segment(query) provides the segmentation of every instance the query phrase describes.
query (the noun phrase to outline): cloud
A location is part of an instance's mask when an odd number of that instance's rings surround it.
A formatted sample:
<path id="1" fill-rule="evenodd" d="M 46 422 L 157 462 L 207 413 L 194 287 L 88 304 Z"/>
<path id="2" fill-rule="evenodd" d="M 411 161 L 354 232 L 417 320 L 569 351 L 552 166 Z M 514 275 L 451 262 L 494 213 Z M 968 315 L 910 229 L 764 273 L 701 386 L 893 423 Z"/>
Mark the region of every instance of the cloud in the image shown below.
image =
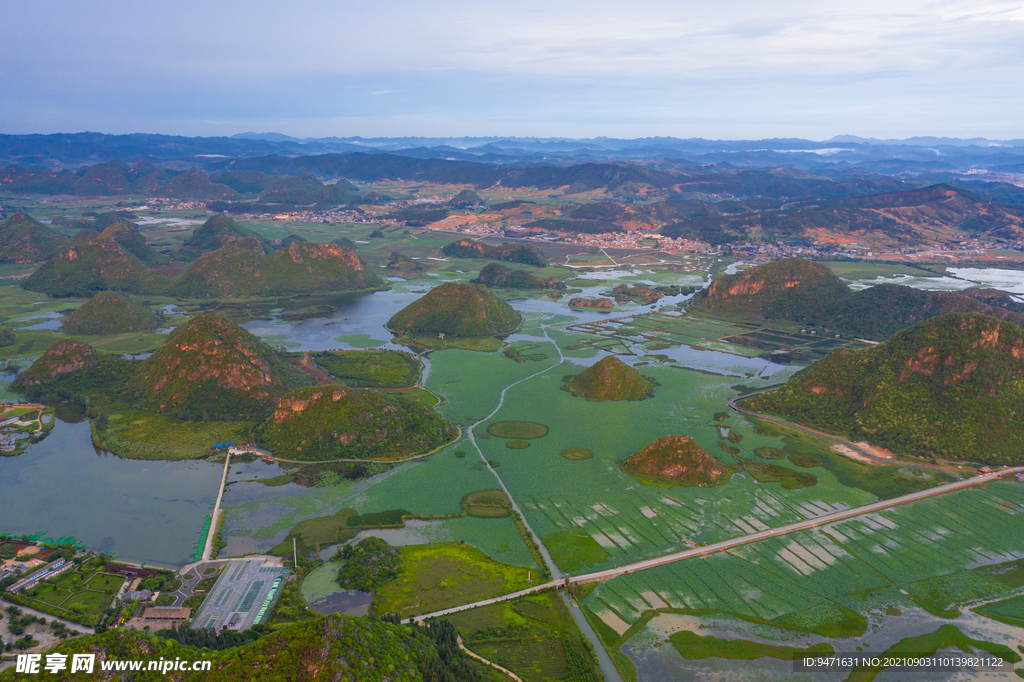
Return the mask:
<path id="1" fill-rule="evenodd" d="M 286 8 L 270 1 L 70 4 L 41 0 L 33 3 L 0 3 L 0 22 L 13 27 L 0 54 L 0 91 L 6 100 L 0 118 L 4 131 L 31 129 L 33 125 L 132 126 L 138 131 L 178 121 L 191 132 L 245 120 L 244 129 L 272 129 L 258 122 L 290 122 L 292 134 L 357 134 L 362 131 L 312 130 L 313 126 L 387 120 L 413 134 L 406 125 L 513 126 L 534 131 L 546 124 L 564 131 L 572 125 L 642 130 L 650 134 L 684 134 L 689 130 L 780 130 L 889 136 L 909 127 L 934 126 L 908 134 L 950 134 L 994 126 L 1012 137 L 1021 135 L 1009 112 L 1022 108 L 1019 22 L 1024 16 L 1021 3 L 953 0 L 870 0 L 841 4 L 808 0 L 768 3 L 753 0 L 592 2 L 527 0 L 505 5 L 454 0 L 431 3 L 385 0 L 375 3 L 295 2 Z"/>

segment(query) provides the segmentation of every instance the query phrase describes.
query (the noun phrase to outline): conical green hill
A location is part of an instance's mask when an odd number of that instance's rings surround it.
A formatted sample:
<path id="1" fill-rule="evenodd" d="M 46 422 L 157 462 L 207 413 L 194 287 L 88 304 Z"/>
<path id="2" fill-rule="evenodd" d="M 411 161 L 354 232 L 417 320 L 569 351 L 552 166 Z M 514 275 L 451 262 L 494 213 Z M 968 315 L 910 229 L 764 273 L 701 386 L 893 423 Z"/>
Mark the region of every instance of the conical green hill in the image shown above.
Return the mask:
<path id="1" fill-rule="evenodd" d="M 64 332 L 74 334 L 106 334 L 154 330 L 159 325 L 159 318 L 148 309 L 128 296 L 117 292 L 107 291 L 98 293 L 84 305 L 71 313 L 65 319 L 62 326 Z"/>
<path id="2" fill-rule="evenodd" d="M 166 342 L 141 364 L 138 374 L 138 380 L 155 406 L 182 418 L 205 418 L 230 420 L 264 418 L 281 395 L 294 388 L 309 385 L 313 380 L 297 370 L 283 355 L 228 319 L 207 315 L 198 315 L 173 331 Z"/>
<path id="3" fill-rule="evenodd" d="M 683 435 L 669 435 L 658 439 L 628 458 L 621 469 L 643 481 L 647 479 L 657 483 L 671 483 L 682 486 L 711 486 L 728 479 L 729 473 L 727 467 L 703 450 L 691 437 Z"/>
<path id="4" fill-rule="evenodd" d="M 648 397 L 652 394 L 654 384 L 640 375 L 638 371 L 624 363 L 615 356 L 609 355 L 570 379 L 563 385 L 563 389 L 578 397 L 593 401 L 639 400 Z"/>
<path id="5" fill-rule="evenodd" d="M 522 319 L 521 315 L 510 306 L 496 297 L 486 286 L 450 282 L 435 288 L 419 299 L 409 304 L 390 319 L 387 326 L 395 333 L 416 336 L 434 336 L 440 334 L 457 338 L 485 337 L 508 334 L 518 327 Z"/>

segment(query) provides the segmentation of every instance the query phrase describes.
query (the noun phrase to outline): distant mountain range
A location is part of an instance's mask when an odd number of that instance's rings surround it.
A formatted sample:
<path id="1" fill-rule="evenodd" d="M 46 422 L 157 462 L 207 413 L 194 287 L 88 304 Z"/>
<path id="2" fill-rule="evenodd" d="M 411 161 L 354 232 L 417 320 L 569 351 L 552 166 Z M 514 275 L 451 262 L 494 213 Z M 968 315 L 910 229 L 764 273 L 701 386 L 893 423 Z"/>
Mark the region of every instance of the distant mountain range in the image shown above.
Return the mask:
<path id="1" fill-rule="evenodd" d="M 187 137 L 151 134 L 112 135 L 85 133 L 37 135 L 0 135 L 0 165 L 37 165 L 57 170 L 114 160 L 159 162 L 161 166 L 204 166 L 221 159 L 249 158 L 269 155 L 302 156 L 359 151 L 386 152 L 415 157 L 523 165 L 566 165 L 597 161 L 623 162 L 677 169 L 709 164 L 723 164 L 743 168 L 790 166 L 807 169 L 855 167 L 885 174 L 916 173 L 958 173 L 981 169 L 994 173 L 1024 173 L 1024 139 L 1004 140 L 916 137 L 903 140 L 883 140 L 844 135 L 823 141 L 789 138 L 758 140 L 714 140 L 661 137 L 626 139 L 600 137 L 592 139 L 492 137 L 437 138 L 423 137 L 374 138 L 350 137 L 296 138 L 278 133 L 242 133 L 229 137 Z"/>

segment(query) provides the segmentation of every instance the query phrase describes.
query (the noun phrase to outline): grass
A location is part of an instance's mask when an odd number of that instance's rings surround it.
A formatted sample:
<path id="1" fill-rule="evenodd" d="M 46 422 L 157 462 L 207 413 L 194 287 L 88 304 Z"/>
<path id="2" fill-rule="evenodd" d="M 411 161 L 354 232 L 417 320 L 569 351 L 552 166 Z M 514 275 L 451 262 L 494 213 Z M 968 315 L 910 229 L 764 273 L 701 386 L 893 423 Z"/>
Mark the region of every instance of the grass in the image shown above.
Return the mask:
<path id="1" fill-rule="evenodd" d="M 585 448 L 567 448 L 560 453 L 563 458 L 576 461 L 589 459 L 593 457 L 594 455 L 593 451 Z"/>
<path id="2" fill-rule="evenodd" d="M 532 422 L 514 421 L 505 421 L 490 424 L 487 428 L 487 432 L 494 436 L 502 438 L 523 439 L 531 439 L 543 437 L 548 433 L 548 427 L 542 424 Z"/>
<path id="3" fill-rule="evenodd" d="M 102 573 L 103 565 L 97 559 L 84 563 L 17 595 L 9 595 L 12 600 L 47 613 L 87 625 L 95 625 L 106 608 L 111 604 L 118 589 L 124 582 L 124 576 Z"/>
<path id="4" fill-rule="evenodd" d="M 93 428 L 94 442 L 102 448 L 128 458 L 170 460 L 198 458 L 209 454 L 211 444 L 234 441 L 246 435 L 246 424 L 241 422 L 199 421 L 182 422 L 155 412 L 142 412 L 111 405 L 119 410 L 110 414 L 107 428 L 102 431 Z"/>
<path id="5" fill-rule="evenodd" d="M 743 470 L 752 476 L 758 481 L 763 483 L 772 482 L 780 482 L 784 488 L 793 489 L 816 485 L 818 480 L 810 474 L 795 471 L 779 465 L 751 460 L 743 460 L 742 465 Z"/>
<path id="6" fill-rule="evenodd" d="M 689 631 L 684 630 L 672 634 L 669 639 L 680 655 L 687 659 L 696 660 L 713 657 L 738 660 L 752 660 L 764 657 L 770 657 L 785 661 L 790 661 L 802 656 L 828 656 L 834 653 L 833 647 L 826 642 L 803 648 L 781 645 L 775 645 L 739 639 L 727 640 L 711 636 L 701 636 Z"/>
<path id="7" fill-rule="evenodd" d="M 409 354 L 391 350 L 363 350 L 361 351 L 328 351 L 311 353 L 312 360 L 326 371 L 335 379 L 347 385 L 362 388 L 399 388 L 412 386 L 417 383 L 420 373 L 420 362 Z"/>
<path id="8" fill-rule="evenodd" d="M 505 447 L 511 449 L 523 449 L 527 448 L 531 445 L 528 441 L 516 440 L 510 440 L 505 443 Z"/>
<path id="9" fill-rule="evenodd" d="M 468 515 L 473 516 L 488 518 L 509 516 L 511 505 L 509 498 L 502 490 L 494 489 L 472 492 L 463 497 L 462 504 Z"/>
<path id="10" fill-rule="evenodd" d="M 275 554 L 284 555 L 292 553 L 292 541 L 293 536 L 307 552 L 319 546 L 324 546 L 344 541 L 355 536 L 357 529 L 351 526 L 349 522 L 356 514 L 355 509 L 343 508 L 332 515 L 315 517 L 302 521 L 293 527 L 284 541 L 271 551 Z"/>
<path id="11" fill-rule="evenodd" d="M 580 571 L 604 562 L 608 559 L 608 554 L 591 536 L 582 531 L 565 530 L 552 533 L 544 537 L 543 542 L 555 562 L 563 571 L 570 572 Z"/>
<path id="12" fill-rule="evenodd" d="M 838 276 L 850 280 L 873 279 L 879 277 L 890 278 L 898 274 L 903 274 L 921 277 L 936 277 L 940 275 L 930 270 L 919 268 L 911 264 L 871 263 L 860 261 L 823 262 Z"/>
<path id="13" fill-rule="evenodd" d="M 397 613 L 404 617 L 431 612 L 526 588 L 540 579 L 538 571 L 501 563 L 490 558 L 471 546 L 455 543 L 444 543 L 401 547 L 406 569 L 397 579 L 379 588 L 376 594 L 373 609 L 375 613 Z"/>
<path id="14" fill-rule="evenodd" d="M 973 609 L 976 612 L 982 615 L 1007 624 L 1019 627 L 1024 627 L 1024 596 L 1020 596 L 984 605 Z"/>
<path id="15" fill-rule="evenodd" d="M 472 337 L 462 338 L 447 338 L 402 336 L 394 339 L 394 343 L 415 348 L 417 347 L 435 350 L 452 349 L 458 349 L 485 352 L 489 353 L 500 349 L 504 343 L 500 340 L 490 337 L 476 338 Z"/>
<path id="16" fill-rule="evenodd" d="M 259 479 L 260 482 L 267 486 L 274 487 L 285 485 L 294 481 L 296 476 L 289 474 L 281 475 L 265 479 Z"/>
<path id="17" fill-rule="evenodd" d="M 821 459 L 807 455 L 799 454 L 792 454 L 787 457 L 789 461 L 798 466 L 806 468 L 812 468 L 822 466 L 823 462 Z"/>
<path id="18" fill-rule="evenodd" d="M 946 625 L 931 633 L 903 639 L 889 647 L 879 658 L 884 660 L 889 657 L 912 656 L 930 656 L 943 649 L 956 647 L 966 654 L 973 649 L 984 651 L 1010 662 L 1019 662 L 1022 658 L 1008 647 L 972 638 L 964 634 L 955 625 Z M 847 679 L 850 682 L 871 682 L 886 668 L 882 666 L 856 666 Z"/>
<path id="19" fill-rule="evenodd" d="M 553 590 L 512 602 L 497 604 L 461 612 L 448 617 L 460 632 L 468 649 L 510 670 L 526 682 L 589 682 L 600 679 L 594 657 L 562 600 Z"/>

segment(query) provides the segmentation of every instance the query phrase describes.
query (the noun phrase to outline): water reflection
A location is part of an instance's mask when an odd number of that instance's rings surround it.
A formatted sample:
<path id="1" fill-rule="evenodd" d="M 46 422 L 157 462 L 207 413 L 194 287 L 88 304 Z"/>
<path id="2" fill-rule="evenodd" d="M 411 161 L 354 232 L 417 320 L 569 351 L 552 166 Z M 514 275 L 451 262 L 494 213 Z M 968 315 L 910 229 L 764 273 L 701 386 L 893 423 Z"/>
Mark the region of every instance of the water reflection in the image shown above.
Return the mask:
<path id="1" fill-rule="evenodd" d="M 116 553 L 121 560 L 172 567 L 184 565 L 200 539 L 205 517 L 210 513 L 220 475 L 219 465 L 201 460 L 170 462 L 125 459 L 94 448 L 89 424 L 75 407 L 62 405 L 57 408 L 57 422 L 49 436 L 19 456 L 0 459 L 0 531 L 17 535 L 44 532 L 49 537 L 73 536 L 93 550 Z"/>

